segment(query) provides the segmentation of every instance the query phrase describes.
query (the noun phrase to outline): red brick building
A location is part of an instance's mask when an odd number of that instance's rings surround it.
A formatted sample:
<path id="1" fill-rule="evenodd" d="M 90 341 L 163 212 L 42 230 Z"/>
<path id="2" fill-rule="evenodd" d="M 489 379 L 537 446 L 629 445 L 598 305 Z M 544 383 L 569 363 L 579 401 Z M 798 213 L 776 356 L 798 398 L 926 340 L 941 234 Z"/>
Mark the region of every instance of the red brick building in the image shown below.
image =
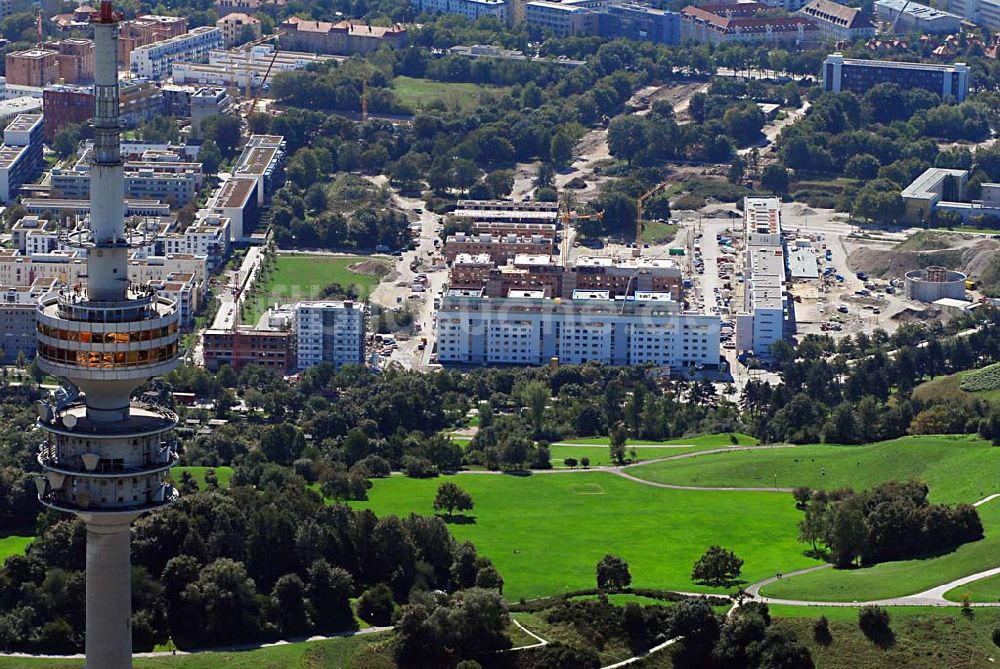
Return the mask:
<path id="1" fill-rule="evenodd" d="M 292 336 L 289 332 L 251 329 L 240 329 L 235 343 L 232 330 L 210 330 L 205 331 L 203 336 L 204 354 L 204 363 L 207 370 L 215 372 L 224 364 L 229 364 L 234 370 L 238 371 L 248 364 L 254 364 L 269 370 L 279 375 L 284 375 L 294 368 L 294 357 L 292 345 Z"/>

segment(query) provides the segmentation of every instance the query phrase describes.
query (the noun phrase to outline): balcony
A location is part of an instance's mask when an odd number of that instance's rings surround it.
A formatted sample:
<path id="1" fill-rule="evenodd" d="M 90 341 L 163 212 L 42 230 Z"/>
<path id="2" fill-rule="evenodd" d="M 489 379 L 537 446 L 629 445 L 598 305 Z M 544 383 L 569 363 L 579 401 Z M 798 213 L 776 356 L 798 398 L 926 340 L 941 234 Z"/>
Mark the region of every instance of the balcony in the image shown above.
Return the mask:
<path id="1" fill-rule="evenodd" d="M 39 463 L 45 470 L 71 477 L 118 479 L 150 475 L 164 472 L 177 465 L 179 458 L 173 447 L 173 442 L 165 442 L 158 457 L 140 467 L 102 468 L 99 461 L 93 470 L 88 469 L 81 455 L 61 460 L 58 455 L 58 450 L 54 445 L 44 444 L 40 447 L 37 459 Z"/>
<path id="2" fill-rule="evenodd" d="M 160 406 L 138 401 L 131 401 L 129 417 L 125 421 L 109 422 L 92 421 L 88 418 L 84 401 L 77 401 L 68 405 L 52 416 L 39 418 L 37 425 L 45 431 L 72 437 L 84 437 L 133 438 L 165 432 L 175 427 L 179 419 L 175 412 Z"/>
<path id="3" fill-rule="evenodd" d="M 102 516 L 127 515 L 134 515 L 158 509 L 177 501 L 180 496 L 178 491 L 170 484 L 163 484 L 158 491 L 148 490 L 144 493 L 145 499 L 137 503 L 109 505 L 101 503 L 95 504 L 87 498 L 86 503 L 80 494 L 72 497 L 63 491 L 51 489 L 42 477 L 40 479 L 38 499 L 43 505 L 56 510 L 69 513 Z"/>

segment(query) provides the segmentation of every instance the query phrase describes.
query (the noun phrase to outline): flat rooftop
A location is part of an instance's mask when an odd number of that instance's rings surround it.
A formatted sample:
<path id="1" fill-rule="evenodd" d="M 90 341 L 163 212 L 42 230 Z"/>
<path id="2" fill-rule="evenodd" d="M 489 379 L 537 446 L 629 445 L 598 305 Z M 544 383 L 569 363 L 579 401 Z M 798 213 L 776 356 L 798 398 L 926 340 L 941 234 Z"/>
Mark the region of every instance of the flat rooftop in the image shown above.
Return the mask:
<path id="1" fill-rule="evenodd" d="M 932 168 L 927 169 L 902 190 L 901 197 L 905 199 L 931 199 L 940 195 L 934 189 L 938 188 L 943 180 L 950 176 L 961 180 L 969 173 L 965 170 L 938 168 Z"/>
<path id="2" fill-rule="evenodd" d="M 252 147 L 241 158 L 236 168 L 235 172 L 241 174 L 263 175 L 274 159 L 278 149 L 272 147 Z"/>
<path id="3" fill-rule="evenodd" d="M 256 184 L 255 180 L 251 178 L 246 178 L 234 177 L 226 182 L 220 189 L 216 197 L 214 206 L 224 208 L 242 208 L 251 197 Z"/>

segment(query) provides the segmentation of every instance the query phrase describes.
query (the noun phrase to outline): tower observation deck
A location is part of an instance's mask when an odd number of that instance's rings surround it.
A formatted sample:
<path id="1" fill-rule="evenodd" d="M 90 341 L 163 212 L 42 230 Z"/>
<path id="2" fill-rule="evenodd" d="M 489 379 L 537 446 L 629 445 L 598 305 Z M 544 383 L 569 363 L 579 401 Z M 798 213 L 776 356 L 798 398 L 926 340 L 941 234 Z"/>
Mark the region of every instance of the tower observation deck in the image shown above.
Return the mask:
<path id="1" fill-rule="evenodd" d="M 87 525 L 86 576 L 86 665 L 88 669 L 118 669 L 131 667 L 130 523 L 143 512 L 154 510 L 174 501 L 178 494 L 164 478 L 178 458 L 171 434 L 178 417 L 167 409 L 130 400 L 133 391 L 150 378 L 169 372 L 178 365 L 178 312 L 175 303 L 147 289 L 129 284 L 127 261 L 130 241 L 125 234 L 124 176 L 120 147 L 119 98 L 117 60 L 120 15 L 107 0 L 90 17 L 95 33 L 95 113 L 92 122 L 94 138 L 89 232 L 74 239 L 88 253 L 87 283 L 44 295 L 37 306 L 37 363 L 42 370 L 64 380 L 69 389 L 58 401 L 39 404 L 38 426 L 47 434 L 37 457 L 45 473 L 37 481 L 39 500 L 46 506 L 78 515 Z"/>

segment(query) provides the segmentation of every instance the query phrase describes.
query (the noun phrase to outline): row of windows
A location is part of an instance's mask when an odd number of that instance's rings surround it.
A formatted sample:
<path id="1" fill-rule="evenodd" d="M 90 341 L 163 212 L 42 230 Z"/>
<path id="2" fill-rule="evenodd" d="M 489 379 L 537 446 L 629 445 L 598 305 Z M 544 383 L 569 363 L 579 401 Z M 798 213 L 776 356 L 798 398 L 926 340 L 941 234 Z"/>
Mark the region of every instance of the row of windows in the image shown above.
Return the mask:
<path id="1" fill-rule="evenodd" d="M 40 334 L 57 339 L 76 342 L 102 344 L 123 344 L 134 342 L 148 341 L 171 335 L 177 332 L 177 323 L 172 323 L 166 326 L 133 332 L 118 333 L 112 332 L 95 332 L 60 329 L 39 323 L 37 329 Z"/>
<path id="2" fill-rule="evenodd" d="M 177 342 L 148 350 L 120 352 L 92 352 L 67 350 L 39 343 L 38 352 L 43 358 L 52 362 L 86 368 L 102 368 L 113 369 L 147 365 L 153 363 L 169 361 L 177 354 Z"/>

